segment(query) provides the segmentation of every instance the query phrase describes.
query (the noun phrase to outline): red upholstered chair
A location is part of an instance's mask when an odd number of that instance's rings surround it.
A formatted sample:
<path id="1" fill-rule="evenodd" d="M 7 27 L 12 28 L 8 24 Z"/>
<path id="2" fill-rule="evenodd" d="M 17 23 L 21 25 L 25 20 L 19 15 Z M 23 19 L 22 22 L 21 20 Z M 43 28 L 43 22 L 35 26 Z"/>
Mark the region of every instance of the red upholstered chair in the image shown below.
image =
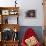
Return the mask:
<path id="1" fill-rule="evenodd" d="M 26 42 L 24 41 L 27 39 L 31 38 L 32 36 L 36 38 L 37 42 L 34 46 L 41 46 L 40 42 L 38 41 L 37 36 L 33 29 L 32 28 L 28 28 L 26 32 L 25 33 L 24 37 L 22 39 L 21 46 L 27 46 Z M 31 46 L 30 44 L 29 46 Z M 33 46 L 33 45 L 32 44 L 32 46 Z"/>

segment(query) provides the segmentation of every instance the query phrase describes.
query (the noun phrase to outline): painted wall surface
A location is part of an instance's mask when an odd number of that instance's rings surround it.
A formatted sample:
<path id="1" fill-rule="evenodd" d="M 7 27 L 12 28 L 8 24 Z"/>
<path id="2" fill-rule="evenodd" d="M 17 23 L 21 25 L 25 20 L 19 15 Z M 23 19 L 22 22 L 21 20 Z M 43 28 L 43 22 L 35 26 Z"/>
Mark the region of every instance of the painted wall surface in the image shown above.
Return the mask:
<path id="1" fill-rule="evenodd" d="M 19 14 L 20 15 L 19 18 L 19 24 L 22 26 L 43 26 L 43 9 L 42 2 L 44 1 L 40 0 L 17 0 L 17 2 L 18 4 L 16 5 L 20 7 Z M 2 7 L 6 6 L 5 7 L 15 6 L 15 5 L 14 1 L 16 0 L 0 0 L 0 6 Z M 36 10 L 36 17 L 34 18 L 27 18 L 25 17 L 27 9 L 28 10 L 32 10 L 32 9 Z M 12 18 L 12 17 L 11 16 L 11 18 Z M 10 19 L 9 18 L 9 20 L 10 20 Z M 14 22 L 14 21 L 13 20 L 13 22 Z"/>

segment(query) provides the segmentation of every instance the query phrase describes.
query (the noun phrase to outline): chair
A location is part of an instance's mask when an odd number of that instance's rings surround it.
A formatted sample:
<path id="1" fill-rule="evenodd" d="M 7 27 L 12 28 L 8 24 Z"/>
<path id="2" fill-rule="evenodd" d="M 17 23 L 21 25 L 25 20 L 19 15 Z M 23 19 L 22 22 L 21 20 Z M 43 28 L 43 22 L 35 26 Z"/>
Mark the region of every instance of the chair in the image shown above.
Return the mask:
<path id="1" fill-rule="evenodd" d="M 37 41 L 36 44 L 34 46 L 41 46 L 41 44 L 40 43 L 39 40 L 37 39 L 37 35 L 32 28 L 28 28 L 25 33 L 23 38 L 22 38 L 21 46 L 27 46 L 28 45 L 28 46 L 31 46 L 31 42 L 28 41 L 32 41 L 33 42 L 32 39 L 36 38 L 36 40 L 35 41 Z M 34 38 L 31 37 L 34 37 Z M 32 39 L 31 38 L 32 38 Z M 28 40 L 27 40 L 28 39 Z M 29 39 L 30 39 L 30 40 Z M 25 42 L 26 41 L 26 42 Z M 29 43 L 29 44 L 28 43 Z M 33 43 L 32 44 L 33 44 Z M 30 45 L 29 44 L 30 44 Z M 33 46 L 33 45 L 32 46 Z"/>

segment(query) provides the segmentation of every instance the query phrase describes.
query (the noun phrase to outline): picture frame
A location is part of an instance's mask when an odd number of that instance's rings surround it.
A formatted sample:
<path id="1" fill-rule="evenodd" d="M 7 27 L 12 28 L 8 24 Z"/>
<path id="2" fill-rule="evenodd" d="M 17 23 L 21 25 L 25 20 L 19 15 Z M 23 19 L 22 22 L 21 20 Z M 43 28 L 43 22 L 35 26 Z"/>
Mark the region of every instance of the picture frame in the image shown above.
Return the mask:
<path id="1" fill-rule="evenodd" d="M 9 10 L 2 10 L 2 15 L 9 15 Z"/>
<path id="2" fill-rule="evenodd" d="M 11 15 L 17 15 L 19 13 L 15 10 L 10 10 L 9 13 Z"/>
<path id="3" fill-rule="evenodd" d="M 28 10 L 26 13 L 26 17 L 32 17 L 32 18 L 36 17 L 36 10 Z"/>

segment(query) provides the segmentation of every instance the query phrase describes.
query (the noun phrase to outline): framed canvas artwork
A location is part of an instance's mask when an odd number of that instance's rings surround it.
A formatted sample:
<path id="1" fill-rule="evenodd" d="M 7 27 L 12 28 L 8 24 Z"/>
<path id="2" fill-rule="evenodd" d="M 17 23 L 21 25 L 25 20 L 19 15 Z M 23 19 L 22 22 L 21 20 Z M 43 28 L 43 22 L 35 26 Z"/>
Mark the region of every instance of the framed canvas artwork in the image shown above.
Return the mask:
<path id="1" fill-rule="evenodd" d="M 36 13 L 35 12 L 37 11 L 33 10 L 28 10 L 26 13 L 26 17 L 36 17 Z"/>
<path id="2" fill-rule="evenodd" d="M 2 15 L 9 15 L 9 10 L 2 10 Z"/>

